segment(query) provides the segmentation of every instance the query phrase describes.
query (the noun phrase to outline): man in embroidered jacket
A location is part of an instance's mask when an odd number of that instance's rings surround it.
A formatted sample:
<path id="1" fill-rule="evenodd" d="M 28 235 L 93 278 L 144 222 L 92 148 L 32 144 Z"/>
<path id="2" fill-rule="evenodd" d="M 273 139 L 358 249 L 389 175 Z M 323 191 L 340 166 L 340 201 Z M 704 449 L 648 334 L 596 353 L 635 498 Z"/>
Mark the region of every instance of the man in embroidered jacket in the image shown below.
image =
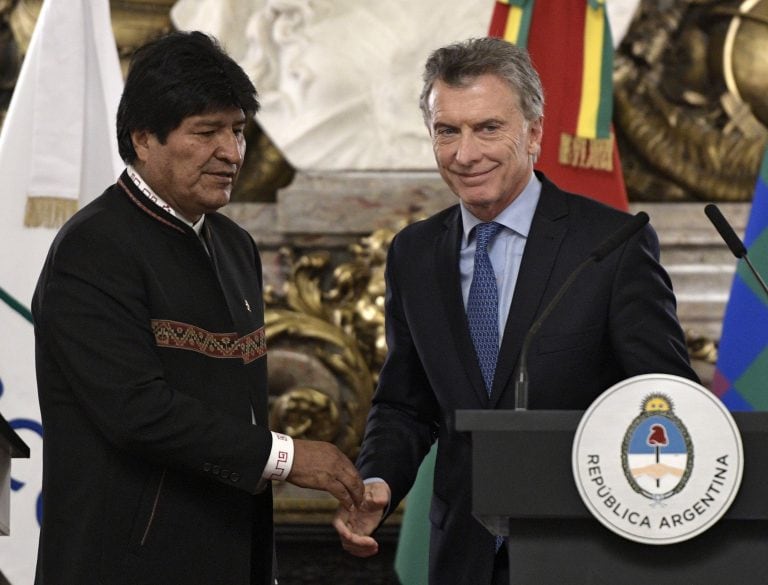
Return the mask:
<path id="1" fill-rule="evenodd" d="M 361 504 L 363 486 L 352 464 L 330 443 L 295 440 L 268 430 L 266 354 L 260 256 L 250 235 L 216 210 L 226 204 L 243 161 L 245 122 L 258 108 L 255 89 L 240 67 L 210 38 L 200 33 L 172 33 L 135 52 L 116 119 L 119 147 L 127 168 L 117 182 L 65 224 L 53 243 L 33 300 L 38 384 L 44 431 L 43 511 L 36 585 L 131 584 L 267 585 L 275 582 L 271 479 L 282 479 L 304 487 L 327 490 L 349 508 Z"/>

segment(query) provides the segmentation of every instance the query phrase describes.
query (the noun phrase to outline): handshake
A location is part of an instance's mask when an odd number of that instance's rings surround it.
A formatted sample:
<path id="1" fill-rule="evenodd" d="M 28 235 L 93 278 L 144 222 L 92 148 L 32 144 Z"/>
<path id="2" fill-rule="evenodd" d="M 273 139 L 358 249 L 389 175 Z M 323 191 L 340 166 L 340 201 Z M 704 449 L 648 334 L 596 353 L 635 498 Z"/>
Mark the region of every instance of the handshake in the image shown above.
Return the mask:
<path id="1" fill-rule="evenodd" d="M 378 552 L 378 543 L 371 535 L 381 522 L 390 500 L 390 489 L 386 482 L 379 480 L 364 483 L 353 464 L 335 445 L 326 442 L 295 439 L 294 444 L 294 458 L 292 467 L 286 481 L 300 487 L 326 491 L 337 499 L 340 505 L 333 522 L 334 526 L 340 537 L 343 548 L 355 556 L 364 557 L 372 556 Z"/>

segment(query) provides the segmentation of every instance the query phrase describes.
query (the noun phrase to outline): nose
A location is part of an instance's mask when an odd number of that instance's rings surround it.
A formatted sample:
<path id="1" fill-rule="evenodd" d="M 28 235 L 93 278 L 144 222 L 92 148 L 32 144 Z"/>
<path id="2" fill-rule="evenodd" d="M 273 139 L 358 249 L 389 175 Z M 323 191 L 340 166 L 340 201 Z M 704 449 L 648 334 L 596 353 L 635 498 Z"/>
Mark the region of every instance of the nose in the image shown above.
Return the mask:
<path id="1" fill-rule="evenodd" d="M 216 156 L 230 164 L 240 166 L 243 161 L 245 149 L 245 140 L 242 132 L 226 130 L 221 135 L 216 151 Z"/>
<path id="2" fill-rule="evenodd" d="M 455 155 L 455 159 L 459 164 L 466 165 L 476 162 L 482 158 L 482 153 L 478 139 L 472 132 L 462 132 L 457 143 L 457 149 Z"/>

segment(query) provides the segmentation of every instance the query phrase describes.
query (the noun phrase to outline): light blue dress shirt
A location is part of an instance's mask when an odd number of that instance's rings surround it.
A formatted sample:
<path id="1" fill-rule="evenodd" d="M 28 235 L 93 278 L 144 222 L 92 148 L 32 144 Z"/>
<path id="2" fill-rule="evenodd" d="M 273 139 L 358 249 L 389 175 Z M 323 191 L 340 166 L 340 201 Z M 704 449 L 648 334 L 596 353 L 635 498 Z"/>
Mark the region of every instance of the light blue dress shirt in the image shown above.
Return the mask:
<path id="1" fill-rule="evenodd" d="M 497 216 L 492 220 L 505 226 L 491 242 L 488 249 L 490 260 L 496 276 L 499 299 L 499 341 L 501 342 L 515 288 L 523 253 L 541 190 L 541 183 L 533 173 L 528 183 L 520 195 Z M 482 221 L 475 217 L 461 204 L 463 231 L 459 262 L 463 300 L 466 309 L 474 266 L 475 238 L 472 229 Z"/>

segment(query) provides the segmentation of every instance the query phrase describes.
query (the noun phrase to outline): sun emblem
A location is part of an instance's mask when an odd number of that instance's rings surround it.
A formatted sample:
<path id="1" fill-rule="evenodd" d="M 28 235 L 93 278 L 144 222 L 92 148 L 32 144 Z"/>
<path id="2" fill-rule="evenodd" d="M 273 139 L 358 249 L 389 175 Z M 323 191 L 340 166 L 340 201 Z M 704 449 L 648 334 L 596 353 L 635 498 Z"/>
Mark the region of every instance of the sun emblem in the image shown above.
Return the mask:
<path id="1" fill-rule="evenodd" d="M 643 401 L 641 408 L 642 411 L 646 413 L 669 413 L 673 411 L 673 404 L 670 398 L 664 394 L 654 393 L 646 397 Z"/>

